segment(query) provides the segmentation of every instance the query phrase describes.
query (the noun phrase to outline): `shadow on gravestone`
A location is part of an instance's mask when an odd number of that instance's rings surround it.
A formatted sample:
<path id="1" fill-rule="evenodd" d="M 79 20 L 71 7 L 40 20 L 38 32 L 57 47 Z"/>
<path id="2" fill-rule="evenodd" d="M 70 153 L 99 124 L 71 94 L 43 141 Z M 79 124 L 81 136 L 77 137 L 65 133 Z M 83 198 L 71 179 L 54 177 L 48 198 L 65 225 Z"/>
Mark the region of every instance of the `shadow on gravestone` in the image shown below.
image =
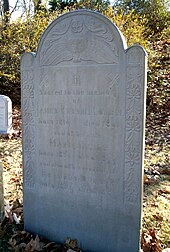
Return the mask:
<path id="1" fill-rule="evenodd" d="M 23 135 L 24 201 L 25 229 L 32 232 L 58 242 L 64 242 L 66 237 L 76 238 L 79 242 L 82 249 L 87 252 L 139 252 L 140 242 L 141 212 L 143 165 L 144 135 L 145 101 L 146 63 L 146 54 L 142 47 L 136 45 L 126 49 L 126 42 L 117 27 L 103 15 L 92 11 L 84 10 L 78 10 L 62 15 L 50 24 L 41 37 L 38 48 L 37 53 L 25 53 L 21 59 Z"/>
<path id="2" fill-rule="evenodd" d="M 4 95 L 0 95 L 0 134 L 8 134 L 12 128 L 12 104 L 11 99 L 7 96 Z"/>

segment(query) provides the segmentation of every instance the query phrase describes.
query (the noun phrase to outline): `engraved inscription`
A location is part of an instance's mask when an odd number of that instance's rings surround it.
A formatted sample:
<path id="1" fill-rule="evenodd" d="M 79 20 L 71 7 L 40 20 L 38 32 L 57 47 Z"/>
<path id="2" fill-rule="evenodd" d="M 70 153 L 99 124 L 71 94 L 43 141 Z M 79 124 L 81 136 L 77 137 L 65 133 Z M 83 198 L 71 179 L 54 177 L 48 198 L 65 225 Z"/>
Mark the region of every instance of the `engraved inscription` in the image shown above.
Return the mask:
<path id="1" fill-rule="evenodd" d="M 119 76 L 117 70 L 112 70 L 106 69 L 105 73 L 100 76 L 100 69 L 90 67 L 86 68 L 87 84 L 84 83 L 85 78 L 83 70 L 79 67 L 69 72 L 67 69 L 61 69 L 57 72 L 51 69 L 49 75 L 53 86 L 47 86 L 46 91 L 39 93 L 39 100 L 42 104 L 38 108 L 37 124 L 41 134 L 45 133 L 41 143 L 44 142 L 38 150 L 38 158 L 41 164 L 42 180 L 39 180 L 40 186 L 47 187 L 53 190 L 61 190 L 71 192 L 75 194 L 77 189 L 81 193 L 90 193 L 103 195 L 107 195 L 115 192 L 116 188 L 115 174 L 118 170 L 118 166 L 112 145 L 115 145 L 118 137 L 116 133 L 120 127 L 119 123 L 121 115 L 116 105 L 119 94 Z M 45 69 L 42 74 L 40 71 L 40 83 L 47 75 Z M 48 145 L 48 151 L 42 148 Z M 45 132 L 47 126 L 49 129 L 49 133 Z M 105 136 L 105 141 L 103 144 L 103 133 Z M 62 169 L 62 175 L 59 173 Z M 98 73 L 99 77 L 95 78 Z M 91 74 L 96 71 L 96 74 Z M 50 100 L 54 102 L 51 104 Z M 87 175 L 82 174 L 87 173 Z"/>
<path id="2" fill-rule="evenodd" d="M 80 85 L 80 75 L 74 74 L 73 77 L 73 84 L 78 85 Z"/>

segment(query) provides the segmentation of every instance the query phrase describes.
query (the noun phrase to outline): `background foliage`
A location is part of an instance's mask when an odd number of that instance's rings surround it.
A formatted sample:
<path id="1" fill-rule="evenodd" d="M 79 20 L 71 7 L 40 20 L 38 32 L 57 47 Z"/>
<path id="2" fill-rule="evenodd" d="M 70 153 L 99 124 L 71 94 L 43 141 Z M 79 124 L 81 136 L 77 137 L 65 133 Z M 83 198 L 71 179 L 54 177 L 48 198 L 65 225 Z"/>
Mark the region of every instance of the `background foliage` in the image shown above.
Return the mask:
<path id="1" fill-rule="evenodd" d="M 40 37 L 43 32 L 49 23 L 58 16 L 58 12 L 50 14 L 47 12 L 38 11 L 32 18 L 28 17 L 22 22 L 19 18 L 16 22 L 8 23 L 1 23 L 0 49 L 0 87 L 1 93 L 3 93 L 10 96 L 10 97 L 14 103 L 20 103 L 20 59 L 21 55 L 25 52 L 36 51 L 37 44 Z"/>

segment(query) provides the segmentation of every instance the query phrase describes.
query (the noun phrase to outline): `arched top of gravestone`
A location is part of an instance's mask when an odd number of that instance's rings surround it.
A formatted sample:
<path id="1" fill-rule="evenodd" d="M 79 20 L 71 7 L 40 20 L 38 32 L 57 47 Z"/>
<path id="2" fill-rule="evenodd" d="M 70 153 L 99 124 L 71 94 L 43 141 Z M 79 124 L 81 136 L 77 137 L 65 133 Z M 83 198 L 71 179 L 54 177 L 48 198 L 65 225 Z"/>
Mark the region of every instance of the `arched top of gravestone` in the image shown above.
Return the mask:
<path id="1" fill-rule="evenodd" d="M 42 35 L 39 43 L 36 57 L 38 61 L 41 66 L 51 66 L 61 64 L 78 63 L 85 64 L 89 63 L 106 64 L 114 64 L 118 63 L 118 60 L 121 53 L 123 53 L 126 48 L 126 44 L 125 40 L 123 36 L 117 27 L 107 18 L 101 14 L 93 11 L 87 10 L 77 10 L 65 14 L 59 17 L 51 23 Z"/>

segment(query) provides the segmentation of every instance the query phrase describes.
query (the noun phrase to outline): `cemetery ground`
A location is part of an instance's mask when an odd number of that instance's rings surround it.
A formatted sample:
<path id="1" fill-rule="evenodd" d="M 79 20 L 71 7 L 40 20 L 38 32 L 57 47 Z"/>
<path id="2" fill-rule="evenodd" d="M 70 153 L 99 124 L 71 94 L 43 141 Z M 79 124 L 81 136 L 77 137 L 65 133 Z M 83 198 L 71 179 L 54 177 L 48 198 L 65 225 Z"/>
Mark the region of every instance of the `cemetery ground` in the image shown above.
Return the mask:
<path id="1" fill-rule="evenodd" d="M 144 252 L 150 252 L 169 251 L 170 247 L 170 179 L 169 154 L 168 141 L 170 137 L 168 130 L 168 117 L 158 117 L 151 113 L 146 122 L 145 158 L 144 169 L 144 186 L 143 209 L 143 219 L 141 244 Z M 2 160 L 3 168 L 4 197 L 5 201 L 5 217 L 1 223 L 0 234 L 0 251 L 80 251 L 78 248 L 75 240 L 70 240 L 75 238 L 67 239 L 65 245 L 61 245 L 47 241 L 40 237 L 36 236 L 36 237 L 24 231 L 23 226 L 22 189 L 22 141 L 21 118 L 20 107 L 13 107 L 13 127 L 14 131 L 6 136 L 0 136 L 0 159 Z"/>

